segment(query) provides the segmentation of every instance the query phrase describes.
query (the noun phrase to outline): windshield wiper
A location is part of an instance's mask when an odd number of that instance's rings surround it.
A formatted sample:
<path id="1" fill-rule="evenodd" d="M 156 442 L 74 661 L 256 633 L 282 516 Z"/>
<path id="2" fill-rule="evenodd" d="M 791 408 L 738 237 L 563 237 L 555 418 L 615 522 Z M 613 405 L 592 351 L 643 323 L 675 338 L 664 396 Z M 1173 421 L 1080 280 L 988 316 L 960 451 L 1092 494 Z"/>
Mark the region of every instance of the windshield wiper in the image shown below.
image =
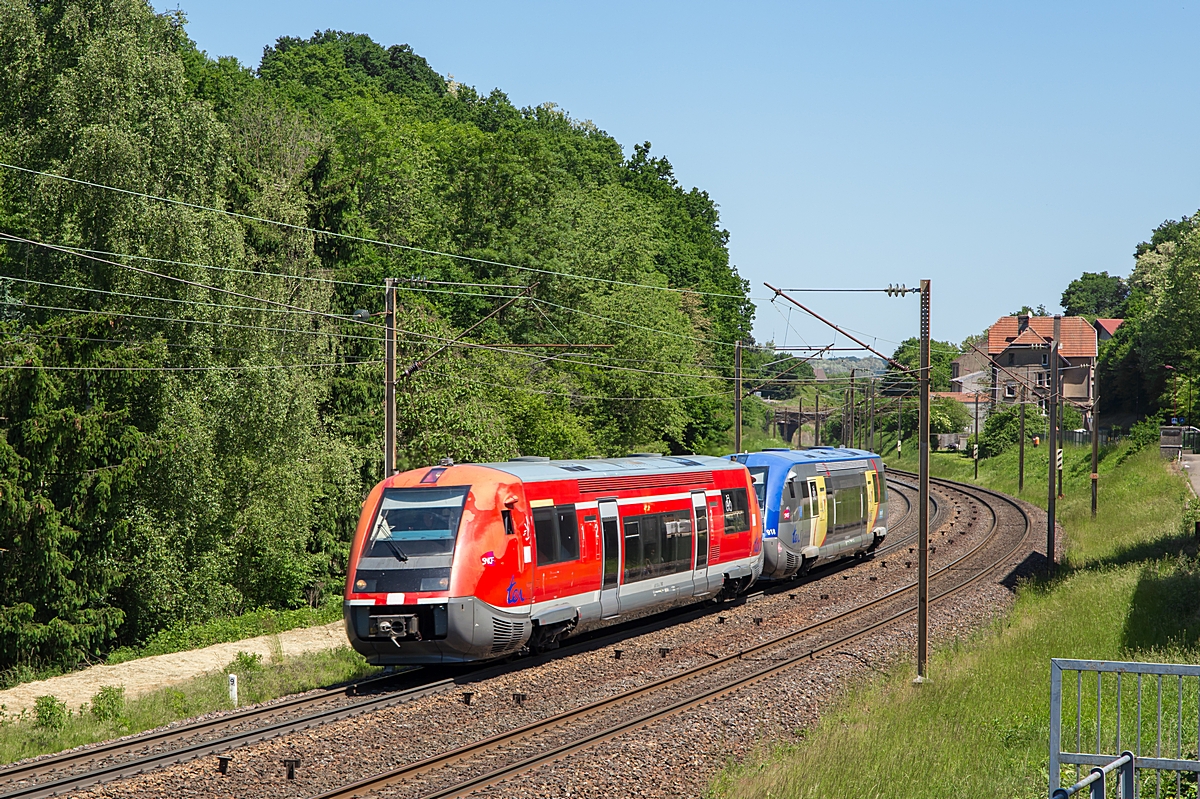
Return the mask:
<path id="1" fill-rule="evenodd" d="M 395 541 L 389 538 L 390 539 L 385 539 L 385 543 L 391 548 L 397 559 L 403 562 L 407 562 L 409 558 Z"/>

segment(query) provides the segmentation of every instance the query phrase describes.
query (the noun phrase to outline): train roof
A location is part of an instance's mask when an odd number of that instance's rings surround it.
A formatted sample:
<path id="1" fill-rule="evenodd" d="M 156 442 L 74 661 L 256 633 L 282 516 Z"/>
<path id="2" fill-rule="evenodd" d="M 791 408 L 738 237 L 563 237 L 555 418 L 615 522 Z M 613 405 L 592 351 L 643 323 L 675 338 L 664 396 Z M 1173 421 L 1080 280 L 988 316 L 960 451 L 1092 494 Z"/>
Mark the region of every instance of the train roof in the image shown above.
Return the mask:
<path id="1" fill-rule="evenodd" d="M 768 448 L 758 452 L 727 456 L 731 459 L 736 458 L 739 462 L 757 465 L 768 463 L 774 458 L 790 464 L 809 463 L 827 463 L 860 460 L 867 458 L 880 458 L 878 454 L 859 449 L 828 447 L 812 447 L 801 449 L 777 448 Z"/>
<path id="2" fill-rule="evenodd" d="M 577 478 L 633 476 L 639 473 L 685 473 L 700 470 L 718 471 L 741 468 L 741 464 L 723 458 L 696 455 L 670 456 L 648 454 L 616 458 L 595 458 L 558 460 L 530 457 L 519 458 L 503 462 L 480 464 L 509 474 L 526 482 L 533 482 Z"/>

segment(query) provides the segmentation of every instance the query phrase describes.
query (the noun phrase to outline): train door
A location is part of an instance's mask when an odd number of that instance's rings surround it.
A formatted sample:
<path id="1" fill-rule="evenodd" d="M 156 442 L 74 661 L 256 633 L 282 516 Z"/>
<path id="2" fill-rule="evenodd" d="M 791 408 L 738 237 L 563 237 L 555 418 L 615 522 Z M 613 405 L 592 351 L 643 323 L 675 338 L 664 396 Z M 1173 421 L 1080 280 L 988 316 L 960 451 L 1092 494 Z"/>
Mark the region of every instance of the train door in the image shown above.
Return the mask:
<path id="1" fill-rule="evenodd" d="M 877 475 L 873 468 L 868 468 L 865 473 L 866 487 L 866 504 L 865 527 L 864 544 L 870 541 L 877 508 L 876 494 L 876 483 Z"/>
<path id="2" fill-rule="evenodd" d="M 693 524 L 695 547 L 693 575 L 694 595 L 701 596 L 709 594 L 708 577 L 709 543 L 709 524 L 706 495 L 702 490 L 691 493 L 693 509 Z"/>
<path id="3" fill-rule="evenodd" d="M 811 521 L 811 545 L 820 547 L 824 544 L 827 534 L 827 502 L 824 476 L 819 475 L 808 479 L 809 514 Z"/>
<path id="4" fill-rule="evenodd" d="M 602 618 L 611 618 L 619 615 L 619 581 L 621 565 L 621 538 L 618 516 L 618 508 L 616 500 L 600 500 L 598 506 L 601 528 L 602 588 L 600 594 L 601 614 Z"/>

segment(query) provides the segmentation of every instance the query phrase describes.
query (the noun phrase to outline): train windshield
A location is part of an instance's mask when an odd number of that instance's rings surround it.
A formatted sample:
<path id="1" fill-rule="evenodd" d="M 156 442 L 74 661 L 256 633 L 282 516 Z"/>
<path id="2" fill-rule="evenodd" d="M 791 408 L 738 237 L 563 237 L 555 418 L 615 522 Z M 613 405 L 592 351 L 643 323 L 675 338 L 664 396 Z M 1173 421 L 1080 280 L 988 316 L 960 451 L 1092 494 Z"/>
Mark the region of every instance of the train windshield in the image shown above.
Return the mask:
<path id="1" fill-rule="evenodd" d="M 753 483 L 760 507 L 765 510 L 767 504 L 766 499 L 768 466 L 755 466 L 749 468 Z"/>
<path id="2" fill-rule="evenodd" d="M 464 486 L 440 488 L 401 488 L 384 490 L 377 519 L 364 552 L 364 557 L 394 557 L 403 561 L 410 556 L 448 553 L 452 551 L 469 487 Z"/>

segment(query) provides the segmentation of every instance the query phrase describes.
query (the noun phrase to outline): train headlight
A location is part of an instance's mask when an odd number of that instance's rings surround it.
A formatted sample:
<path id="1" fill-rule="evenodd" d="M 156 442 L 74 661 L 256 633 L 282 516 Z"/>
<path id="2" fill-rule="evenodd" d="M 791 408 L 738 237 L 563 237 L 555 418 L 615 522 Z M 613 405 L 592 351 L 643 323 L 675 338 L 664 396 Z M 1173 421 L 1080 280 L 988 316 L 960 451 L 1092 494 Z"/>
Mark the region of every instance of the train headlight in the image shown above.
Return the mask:
<path id="1" fill-rule="evenodd" d="M 364 579 L 358 579 L 355 583 L 355 589 L 360 592 L 366 590 L 367 584 Z"/>

